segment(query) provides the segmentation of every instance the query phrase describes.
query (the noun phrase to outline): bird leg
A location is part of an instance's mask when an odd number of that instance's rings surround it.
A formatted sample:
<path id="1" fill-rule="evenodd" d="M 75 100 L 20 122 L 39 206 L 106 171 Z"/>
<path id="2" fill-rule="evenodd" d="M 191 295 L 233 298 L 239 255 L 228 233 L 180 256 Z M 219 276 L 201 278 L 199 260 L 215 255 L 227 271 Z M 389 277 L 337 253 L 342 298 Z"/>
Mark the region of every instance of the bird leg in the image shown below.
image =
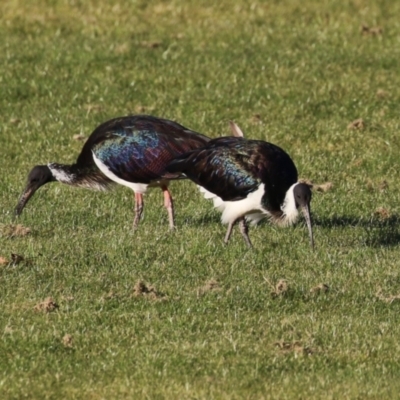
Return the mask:
<path id="1" fill-rule="evenodd" d="M 227 244 L 230 238 L 232 231 L 234 225 L 236 221 L 234 221 L 229 223 L 227 231 L 224 239 L 224 243 Z"/>
<path id="2" fill-rule="evenodd" d="M 168 189 L 167 186 L 162 186 L 161 188 L 163 192 L 164 198 L 164 205 L 167 211 L 169 220 L 169 226 L 172 231 L 175 228 L 174 221 L 174 213 L 173 200 L 171 194 Z"/>
<path id="3" fill-rule="evenodd" d="M 252 244 L 248 235 L 248 226 L 244 216 L 239 219 L 239 228 L 242 235 L 248 247 L 251 248 L 252 246 Z"/>
<path id="4" fill-rule="evenodd" d="M 252 248 L 252 244 L 249 238 L 248 233 L 248 227 L 246 222 L 245 217 L 241 217 L 241 218 L 229 223 L 227 231 L 224 240 L 225 244 L 227 244 L 230 238 L 232 232 L 233 226 L 234 226 L 236 222 L 239 222 L 239 228 L 242 235 L 248 247 Z"/>
<path id="5" fill-rule="evenodd" d="M 142 215 L 143 209 L 143 194 L 141 193 L 136 193 L 135 191 L 135 209 L 134 207 L 135 215 L 133 225 L 133 229 L 135 230 L 137 229 Z"/>

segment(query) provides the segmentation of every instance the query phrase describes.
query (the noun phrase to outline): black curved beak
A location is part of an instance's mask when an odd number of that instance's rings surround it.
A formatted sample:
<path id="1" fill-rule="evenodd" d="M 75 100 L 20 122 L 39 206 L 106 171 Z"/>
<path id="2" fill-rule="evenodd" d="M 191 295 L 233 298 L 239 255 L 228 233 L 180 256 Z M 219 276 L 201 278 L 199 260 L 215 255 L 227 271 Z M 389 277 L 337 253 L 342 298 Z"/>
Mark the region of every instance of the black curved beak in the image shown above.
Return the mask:
<path id="1" fill-rule="evenodd" d="M 310 209 L 310 205 L 308 204 L 302 207 L 302 211 L 304 215 L 307 225 L 309 233 L 310 243 L 312 249 L 314 250 L 314 243 L 312 227 L 311 216 Z"/>
<path id="2" fill-rule="evenodd" d="M 35 184 L 28 184 L 20 197 L 17 205 L 15 209 L 15 216 L 18 217 L 22 212 L 25 206 L 29 200 L 37 190 L 41 186 L 39 186 Z"/>

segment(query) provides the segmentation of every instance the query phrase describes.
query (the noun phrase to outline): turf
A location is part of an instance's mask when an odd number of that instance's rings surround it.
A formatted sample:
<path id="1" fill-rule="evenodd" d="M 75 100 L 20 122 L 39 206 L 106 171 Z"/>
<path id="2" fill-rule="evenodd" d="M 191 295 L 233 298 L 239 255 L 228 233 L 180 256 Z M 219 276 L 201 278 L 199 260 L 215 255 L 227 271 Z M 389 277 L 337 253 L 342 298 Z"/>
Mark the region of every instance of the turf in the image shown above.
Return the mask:
<path id="1" fill-rule="evenodd" d="M 197 399 L 396 399 L 400 389 L 399 337 L 400 289 L 399 167 L 400 35 L 400 3 L 390 0 L 358 1 L 296 0 L 272 1 L 147 1 L 11 0 L 0 3 L 0 200 L 0 311 L 0 398 L 5 399 L 98 399 L 102 398 Z M 229 135 L 228 120 L 236 121 L 248 137 L 268 140 L 284 148 L 294 159 L 301 177 L 319 184 L 329 182 L 334 186 L 326 192 L 315 191 L 312 203 L 316 248 L 311 252 L 304 220 L 292 228 L 278 228 L 265 223 L 249 231 L 255 248 L 249 251 L 236 229 L 228 246 L 223 245 L 224 228 L 219 221 L 220 216 L 190 182 L 173 183 L 178 229 L 170 234 L 160 190 L 149 191 L 145 199 L 145 217 L 138 232 L 132 233 L 133 195 L 126 187 L 102 194 L 53 184 L 41 188 L 29 203 L 17 223 L 30 228 L 30 233 L 13 231 L 12 213 L 31 167 L 49 162 L 73 163 L 83 144 L 74 135 L 88 136 L 95 127 L 107 119 L 132 113 L 146 113 L 174 120 L 213 137 Z M 361 117 L 363 126 L 348 126 Z"/>

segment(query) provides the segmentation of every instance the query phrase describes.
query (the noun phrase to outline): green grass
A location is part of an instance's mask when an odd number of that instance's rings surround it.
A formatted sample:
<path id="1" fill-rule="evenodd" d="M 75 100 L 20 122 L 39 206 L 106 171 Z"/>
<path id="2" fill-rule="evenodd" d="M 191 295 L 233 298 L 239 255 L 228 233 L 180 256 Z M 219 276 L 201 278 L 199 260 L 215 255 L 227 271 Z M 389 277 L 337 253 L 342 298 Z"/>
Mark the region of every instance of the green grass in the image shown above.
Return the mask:
<path id="1" fill-rule="evenodd" d="M 32 230 L 30 235 L 12 238 L 0 236 L 0 257 L 10 258 L 12 253 L 24 256 L 23 262 L 0 266 L 0 398 L 5 399 L 112 399 L 119 398 L 180 399 L 397 399 L 400 388 L 400 302 L 393 297 L 400 293 L 399 157 L 400 47 L 400 2 L 391 1 L 243 1 L 131 1 L 11 0 L 0 3 L 0 220 L 4 234 L 31 167 L 51 161 L 73 163 L 83 143 L 72 139 L 78 132 L 87 136 L 100 123 L 115 116 L 144 112 L 172 119 L 213 137 L 229 134 L 228 120 L 235 120 L 249 138 L 263 138 L 281 146 L 293 157 L 302 177 L 318 183 L 333 182 L 333 189 L 325 193 L 315 192 L 312 204 L 316 249 L 311 252 L 304 221 L 286 230 L 263 223 L 249 232 L 255 248 L 249 251 L 236 229 L 228 247 L 222 244 L 226 228 L 219 223 L 220 216 L 190 182 L 174 183 L 172 189 L 176 202 L 178 231 L 170 234 L 160 190 L 149 191 L 145 200 L 145 217 L 138 232 L 132 234 L 133 194 L 124 187 L 104 194 L 50 184 L 39 190 L 18 221 Z M 160 298 L 134 297 L 134 286 L 140 280 L 157 289 Z M 51 295 L 60 308 L 49 313 L 34 310 L 35 306 Z M 281 279 L 287 280 L 290 290 L 279 296 L 271 295 L 272 287 Z M 361 24 L 383 27 L 382 35 L 361 34 Z M 347 125 L 359 117 L 366 122 L 363 130 L 348 130 Z M 322 282 L 330 286 L 329 292 L 317 294 L 309 291 Z M 213 278 L 220 288 L 203 293 L 202 287 Z M 72 335 L 72 346 L 63 343 L 65 334 Z M 375 211 L 381 207 L 388 211 L 382 218 Z"/>

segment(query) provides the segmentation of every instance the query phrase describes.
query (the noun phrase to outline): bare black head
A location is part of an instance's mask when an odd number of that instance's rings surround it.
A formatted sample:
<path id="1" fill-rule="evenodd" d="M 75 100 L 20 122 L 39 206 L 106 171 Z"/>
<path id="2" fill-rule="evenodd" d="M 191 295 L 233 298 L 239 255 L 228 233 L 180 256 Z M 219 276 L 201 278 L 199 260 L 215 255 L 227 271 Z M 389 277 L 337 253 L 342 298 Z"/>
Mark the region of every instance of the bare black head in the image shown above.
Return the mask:
<path id="1" fill-rule="evenodd" d="M 28 176 L 27 184 L 21 196 L 15 209 L 15 215 L 18 216 L 20 215 L 25 206 L 28 201 L 39 188 L 45 184 L 56 180 L 47 165 L 40 165 L 34 167 L 30 172 Z"/>
<path id="2" fill-rule="evenodd" d="M 311 217 L 310 212 L 310 204 L 312 197 L 312 193 L 309 185 L 303 183 L 299 183 L 294 186 L 293 193 L 296 205 L 296 208 L 301 208 L 302 211 L 306 220 L 309 232 L 310 240 L 311 247 L 314 248 L 313 234 L 312 229 Z"/>

